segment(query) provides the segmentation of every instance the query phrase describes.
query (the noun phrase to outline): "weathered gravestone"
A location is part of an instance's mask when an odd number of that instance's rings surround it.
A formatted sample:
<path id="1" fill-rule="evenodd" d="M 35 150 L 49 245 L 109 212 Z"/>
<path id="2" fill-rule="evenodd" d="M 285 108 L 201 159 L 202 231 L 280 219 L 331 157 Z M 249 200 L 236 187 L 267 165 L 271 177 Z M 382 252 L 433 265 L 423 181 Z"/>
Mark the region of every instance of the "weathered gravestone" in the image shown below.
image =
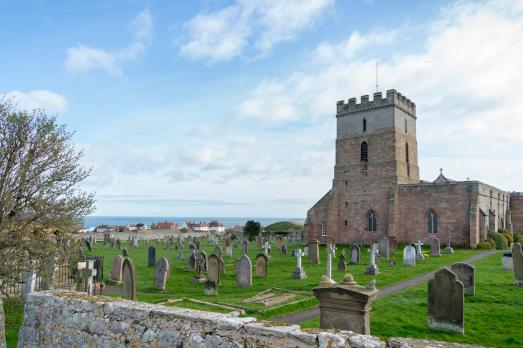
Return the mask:
<path id="1" fill-rule="evenodd" d="M 521 245 L 518 243 L 514 243 L 512 247 L 513 268 L 514 270 L 515 278 L 514 285 L 518 287 L 523 287 L 523 251 Z"/>
<path id="2" fill-rule="evenodd" d="M 314 264 L 320 264 L 319 249 L 319 241 L 317 240 L 312 240 L 308 242 L 308 253 L 309 263 Z"/>
<path id="3" fill-rule="evenodd" d="M 293 273 L 292 277 L 295 279 L 304 279 L 308 278 L 304 271 L 302 265 L 302 257 L 306 254 L 300 249 L 298 249 L 298 250 L 294 252 L 294 255 L 297 259 L 297 265 L 296 269 Z"/>
<path id="4" fill-rule="evenodd" d="M 415 266 L 416 264 L 416 250 L 413 246 L 409 245 L 408 245 L 404 247 L 403 254 L 403 265 L 406 266 Z"/>
<path id="5" fill-rule="evenodd" d="M 154 288 L 158 289 L 165 290 L 167 277 L 169 272 L 170 266 L 168 261 L 167 258 L 163 257 L 158 260 L 158 261 L 155 267 L 155 274 L 153 284 Z"/>
<path id="6" fill-rule="evenodd" d="M 110 277 L 110 281 L 111 281 L 118 284 L 121 283 L 122 279 L 122 275 L 123 257 L 119 255 L 118 255 L 114 257 Z"/>
<path id="7" fill-rule="evenodd" d="M 428 326 L 438 330 L 454 332 L 464 335 L 464 290 L 463 283 L 459 281 L 457 275 L 447 268 L 444 268 L 434 274 L 434 278 L 429 280 L 428 285 Z"/>
<path id="8" fill-rule="evenodd" d="M 194 269 L 196 264 L 196 255 L 197 251 L 196 249 L 192 249 L 190 256 L 189 256 L 187 265 L 190 270 Z"/>
<path id="9" fill-rule="evenodd" d="M 246 240 L 245 239 L 242 243 L 242 251 L 244 255 L 248 254 L 248 241 Z"/>
<path id="10" fill-rule="evenodd" d="M 288 248 L 286 244 L 283 244 L 280 249 L 281 254 L 287 254 L 288 250 Z"/>
<path id="11" fill-rule="evenodd" d="M 389 257 L 389 239 L 387 238 L 383 238 L 379 240 L 378 245 L 378 249 L 379 257 L 382 258 L 388 259 Z"/>
<path id="12" fill-rule="evenodd" d="M 346 271 L 347 267 L 345 254 L 344 256 L 343 252 L 342 255 L 340 255 L 338 263 L 338 271 Z"/>
<path id="13" fill-rule="evenodd" d="M 215 254 L 219 257 L 223 256 L 222 255 L 222 250 L 221 246 L 217 245 L 214 249 L 214 254 Z"/>
<path id="14" fill-rule="evenodd" d="M 360 260 L 360 247 L 357 245 L 352 245 L 350 249 L 350 264 L 359 264 Z"/>
<path id="15" fill-rule="evenodd" d="M 371 246 L 369 258 L 369 264 L 365 272 L 365 274 L 370 275 L 375 275 L 379 274 L 379 271 L 378 266 L 376 262 L 378 250 L 377 251 L 377 246 L 376 244 L 372 244 Z"/>
<path id="16" fill-rule="evenodd" d="M 213 253 L 208 258 L 208 264 L 207 279 L 213 281 L 217 287 L 218 284 L 219 286 L 220 280 L 220 257 L 217 255 Z"/>
<path id="17" fill-rule="evenodd" d="M 122 251 L 122 256 L 124 257 L 128 257 L 128 250 L 127 248 L 123 248 Z"/>
<path id="18" fill-rule="evenodd" d="M 451 265 L 450 268 L 457 276 L 459 281 L 463 282 L 464 290 L 464 295 L 475 295 L 475 267 L 469 264 L 460 262 Z"/>
<path id="19" fill-rule="evenodd" d="M 267 271 L 268 259 L 266 255 L 264 254 L 258 254 L 256 258 L 256 276 L 259 277 L 266 277 L 267 275 Z"/>
<path id="20" fill-rule="evenodd" d="M 204 251 L 203 250 L 199 250 L 199 252 L 201 256 L 201 270 L 205 272 L 207 271 L 208 259 L 207 253 Z"/>
<path id="21" fill-rule="evenodd" d="M 153 246 L 149 246 L 148 251 L 148 266 L 156 266 L 156 248 Z"/>
<path id="22" fill-rule="evenodd" d="M 511 271 L 511 273 L 514 269 L 512 254 L 513 253 L 504 253 L 502 257 L 502 270 L 505 271 Z"/>
<path id="23" fill-rule="evenodd" d="M 240 259 L 237 264 L 237 286 L 240 287 L 251 287 L 252 285 L 252 265 L 251 261 L 247 255 L 243 255 Z"/>
<path id="24" fill-rule="evenodd" d="M 415 243 L 414 244 L 416 248 L 416 259 L 419 260 L 423 260 L 425 259 L 423 253 L 422 246 L 425 244 L 420 240 L 419 240 Z"/>
<path id="25" fill-rule="evenodd" d="M 136 284 L 135 271 L 133 263 L 129 257 L 123 260 L 122 272 L 123 294 L 123 298 L 126 299 L 136 301 Z"/>
<path id="26" fill-rule="evenodd" d="M 434 238 L 431 243 L 431 256 L 441 256 L 440 246 L 440 242 L 439 239 L 435 238 Z"/>

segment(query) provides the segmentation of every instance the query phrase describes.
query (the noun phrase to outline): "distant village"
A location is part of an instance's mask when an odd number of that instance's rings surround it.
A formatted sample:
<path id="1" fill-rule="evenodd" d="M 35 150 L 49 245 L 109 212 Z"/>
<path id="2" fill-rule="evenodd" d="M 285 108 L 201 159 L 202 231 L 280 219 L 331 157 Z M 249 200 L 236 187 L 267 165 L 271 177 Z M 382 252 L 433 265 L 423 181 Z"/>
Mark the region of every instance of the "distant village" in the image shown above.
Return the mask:
<path id="1" fill-rule="evenodd" d="M 174 233 L 182 232 L 205 233 L 220 233 L 226 231 L 226 226 L 216 220 L 212 220 L 208 222 L 205 221 L 196 223 L 197 222 L 189 221 L 185 222 L 181 227 L 176 222 L 166 221 L 155 222 L 148 226 L 144 223 L 140 223 L 123 225 L 100 225 L 94 228 L 86 229 L 80 229 L 80 233 L 94 232 L 98 233 L 127 232 L 138 232 L 157 231 L 161 230 L 165 232 L 171 231 Z M 238 225 L 230 229 L 233 230 L 243 231 L 244 226 Z"/>

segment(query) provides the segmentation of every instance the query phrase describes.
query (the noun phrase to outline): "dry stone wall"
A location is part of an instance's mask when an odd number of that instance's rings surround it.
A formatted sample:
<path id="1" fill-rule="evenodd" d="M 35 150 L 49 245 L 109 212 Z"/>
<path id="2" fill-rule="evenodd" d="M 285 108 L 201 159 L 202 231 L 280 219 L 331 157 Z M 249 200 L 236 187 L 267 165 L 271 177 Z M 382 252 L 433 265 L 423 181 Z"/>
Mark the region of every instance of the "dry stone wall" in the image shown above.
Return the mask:
<path id="1" fill-rule="evenodd" d="M 55 346 L 74 347 L 264 347 L 364 347 L 368 348 L 377 347 L 465 347 L 467 346 L 418 340 L 395 338 L 389 342 L 370 336 L 356 334 L 346 331 L 301 330 L 299 326 L 280 323 L 258 321 L 254 318 L 241 318 L 230 315 L 154 305 L 100 296 L 88 296 L 83 293 L 68 291 L 47 291 L 30 294 L 26 304 L 23 324 L 20 330 L 18 347 L 51 347 Z"/>

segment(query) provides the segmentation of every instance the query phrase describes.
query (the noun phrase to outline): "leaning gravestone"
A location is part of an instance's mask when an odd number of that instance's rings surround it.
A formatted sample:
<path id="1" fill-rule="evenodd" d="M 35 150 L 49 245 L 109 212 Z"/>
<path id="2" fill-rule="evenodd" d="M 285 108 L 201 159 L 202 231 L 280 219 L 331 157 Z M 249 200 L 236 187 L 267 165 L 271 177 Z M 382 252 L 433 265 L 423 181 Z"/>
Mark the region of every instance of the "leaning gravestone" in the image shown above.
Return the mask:
<path id="1" fill-rule="evenodd" d="M 514 285 L 518 287 L 523 287 L 523 251 L 521 245 L 518 243 L 514 243 L 512 249 L 513 266 L 515 277 Z"/>
<path id="2" fill-rule="evenodd" d="M 148 251 L 148 266 L 156 266 L 156 248 L 153 246 L 149 246 Z"/>
<path id="3" fill-rule="evenodd" d="M 451 264 L 450 268 L 457 276 L 459 281 L 463 282 L 464 290 L 464 295 L 475 295 L 475 267 L 469 264 L 460 262 L 460 263 Z"/>
<path id="4" fill-rule="evenodd" d="M 431 243 L 431 256 L 441 256 L 440 247 L 440 243 L 439 239 L 435 238 L 434 238 Z"/>
<path id="5" fill-rule="evenodd" d="M 214 281 L 215 285 L 218 285 L 220 282 L 220 260 L 219 256 L 213 253 L 208 258 L 208 264 L 207 279 L 210 280 Z"/>
<path id="6" fill-rule="evenodd" d="M 252 287 L 252 265 L 251 261 L 247 255 L 243 255 L 240 259 L 237 264 L 237 287 Z"/>
<path id="7" fill-rule="evenodd" d="M 158 289 L 165 290 L 167 277 L 169 272 L 169 263 L 167 259 L 168 258 L 163 257 L 161 258 L 160 258 L 156 265 L 155 272 L 154 280 L 153 284 L 154 288 Z"/>
<path id="8" fill-rule="evenodd" d="M 319 249 L 319 241 L 317 240 L 313 240 L 308 242 L 308 253 L 309 263 L 314 264 L 320 264 Z"/>
<path id="9" fill-rule="evenodd" d="M 438 330 L 454 332 L 464 335 L 464 290 L 463 283 L 459 281 L 457 275 L 447 268 L 444 268 L 434 274 L 434 279 L 430 279 L 428 285 L 428 326 Z"/>
<path id="10" fill-rule="evenodd" d="M 379 257 L 381 258 L 388 259 L 389 257 L 389 239 L 385 237 L 385 238 L 380 239 L 378 243 L 378 249 Z"/>
<path id="11" fill-rule="evenodd" d="M 406 245 L 403 251 L 403 265 L 406 266 L 412 266 L 412 267 L 416 265 L 416 250 L 413 246 L 409 245 Z"/>
<path id="12" fill-rule="evenodd" d="M 268 259 L 266 255 L 264 254 L 258 254 L 256 258 L 256 276 L 259 277 L 266 277 L 267 275 L 267 271 Z"/>
<path id="13" fill-rule="evenodd" d="M 116 283 L 121 283 L 122 279 L 122 275 L 123 257 L 119 255 L 116 255 L 113 260 L 112 269 L 110 277 L 110 280 Z"/>
<path id="14" fill-rule="evenodd" d="M 134 266 L 130 258 L 126 258 L 123 263 L 122 270 L 123 295 L 123 298 L 126 299 L 136 301 L 136 282 Z"/>
<path id="15" fill-rule="evenodd" d="M 350 264 L 359 264 L 360 260 L 360 247 L 357 245 L 352 245 L 350 249 Z"/>

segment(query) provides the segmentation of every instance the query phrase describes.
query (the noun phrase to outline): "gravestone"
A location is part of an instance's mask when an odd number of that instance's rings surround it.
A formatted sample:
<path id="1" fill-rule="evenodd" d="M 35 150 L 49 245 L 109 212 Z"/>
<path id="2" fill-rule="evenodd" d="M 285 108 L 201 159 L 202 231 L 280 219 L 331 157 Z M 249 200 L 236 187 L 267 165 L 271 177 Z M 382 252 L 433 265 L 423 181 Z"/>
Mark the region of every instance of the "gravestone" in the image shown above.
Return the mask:
<path id="1" fill-rule="evenodd" d="M 350 264 L 359 264 L 360 260 L 360 247 L 357 245 L 352 245 L 350 249 Z"/>
<path id="2" fill-rule="evenodd" d="M 189 269 L 194 269 L 196 264 L 196 249 L 192 249 L 190 256 L 189 256 L 187 265 Z"/>
<path id="3" fill-rule="evenodd" d="M 370 275 L 375 275 L 379 274 L 379 270 L 376 262 L 378 250 L 377 249 L 377 245 L 372 243 L 369 258 L 369 264 L 365 272 L 365 274 Z"/>
<path id="4" fill-rule="evenodd" d="M 202 250 L 199 250 L 199 252 L 201 256 L 201 267 L 202 271 L 206 272 L 207 271 L 208 257 L 206 252 Z"/>
<path id="5" fill-rule="evenodd" d="M 21 293 L 22 299 L 25 301 L 27 298 L 28 294 L 29 294 L 35 291 L 36 287 L 36 274 L 33 270 L 26 272 L 24 276 L 24 282 L 22 286 Z"/>
<path id="6" fill-rule="evenodd" d="M 314 264 L 320 264 L 319 249 L 319 241 L 317 240 L 312 240 L 308 242 L 308 253 L 309 263 Z"/>
<path id="7" fill-rule="evenodd" d="M 156 266 L 156 248 L 153 246 L 149 246 L 148 251 L 148 266 Z"/>
<path id="8" fill-rule="evenodd" d="M 215 283 L 216 287 L 220 282 L 220 257 L 217 255 L 213 253 L 208 258 L 208 265 L 207 278 Z"/>
<path id="9" fill-rule="evenodd" d="M 415 243 L 416 249 L 416 260 L 424 260 L 424 256 L 422 250 L 422 246 L 424 245 L 422 241 L 420 240 L 419 240 Z"/>
<path id="10" fill-rule="evenodd" d="M 513 253 L 504 253 L 502 257 L 502 270 L 505 271 L 511 271 L 511 273 L 514 269 L 512 254 Z"/>
<path id="11" fill-rule="evenodd" d="M 232 252 L 233 250 L 231 245 L 227 246 L 226 245 L 225 255 L 228 257 L 232 257 L 233 252 L 232 254 Z"/>
<path id="12" fill-rule="evenodd" d="M 513 266 L 515 277 L 514 285 L 518 287 L 523 287 L 523 252 L 522 248 L 520 244 L 516 242 L 516 243 L 513 244 L 512 249 Z"/>
<path id="13" fill-rule="evenodd" d="M 302 265 L 302 257 L 306 254 L 300 249 L 298 249 L 298 250 L 294 252 L 294 255 L 297 259 L 297 265 L 296 269 L 293 273 L 292 277 L 295 279 L 304 279 L 308 278 L 304 271 Z"/>
<path id="14" fill-rule="evenodd" d="M 448 241 L 446 246 L 443 250 L 443 253 L 448 254 L 453 254 L 454 252 L 452 247 L 451 246 L 451 236 L 449 231 L 448 237 Z"/>
<path id="15" fill-rule="evenodd" d="M 246 240 L 245 239 L 242 243 L 242 252 L 244 255 L 248 254 L 248 241 Z"/>
<path id="16" fill-rule="evenodd" d="M 123 294 L 123 298 L 126 299 L 136 301 L 136 285 L 135 270 L 133 262 L 129 257 L 123 260 L 122 272 Z"/>
<path id="17" fill-rule="evenodd" d="M 403 254 L 403 265 L 406 266 L 415 266 L 416 264 L 416 250 L 413 246 L 409 245 L 408 245 L 404 247 Z"/>
<path id="18" fill-rule="evenodd" d="M 222 250 L 221 246 L 217 245 L 214 249 L 214 254 L 215 254 L 219 257 L 223 256 L 222 255 Z"/>
<path id="19" fill-rule="evenodd" d="M 440 247 L 440 243 L 439 239 L 435 238 L 433 238 L 431 244 L 431 256 L 441 256 Z"/>
<path id="20" fill-rule="evenodd" d="M 389 239 L 387 238 L 383 238 L 379 240 L 378 245 L 378 249 L 379 257 L 382 258 L 388 259 L 389 257 Z"/>
<path id="21" fill-rule="evenodd" d="M 327 271 L 326 269 L 327 275 L 326 273 L 328 280 L 331 282 L 329 283 L 335 284 L 335 282 L 332 278 L 332 260 L 335 253 L 336 249 L 335 245 L 331 244 L 330 243 L 327 247 Z"/>
<path id="22" fill-rule="evenodd" d="M 122 251 L 122 256 L 124 257 L 128 257 L 128 250 L 127 248 L 123 248 Z"/>
<path id="23" fill-rule="evenodd" d="M 167 258 L 163 257 L 158 260 L 158 261 L 155 266 L 155 274 L 154 278 L 153 287 L 157 289 L 165 290 L 167 277 L 169 272 L 170 266 L 168 261 Z"/>
<path id="24" fill-rule="evenodd" d="M 342 253 L 339 258 L 338 265 L 338 271 L 346 271 L 347 267 L 346 260 L 346 256 Z"/>
<path id="25" fill-rule="evenodd" d="M 220 257 L 219 260 L 219 269 L 220 275 L 226 274 L 225 273 L 225 264 L 223 258 Z"/>
<path id="26" fill-rule="evenodd" d="M 284 243 L 281 247 L 281 254 L 287 254 L 288 250 L 286 243 L 285 245 Z"/>
<path id="27" fill-rule="evenodd" d="M 266 255 L 264 254 L 258 254 L 256 258 L 256 276 L 259 277 L 266 277 L 267 275 L 267 271 L 268 259 Z"/>
<path id="28" fill-rule="evenodd" d="M 465 295 L 475 295 L 475 267 L 469 264 L 460 262 L 451 265 L 450 267 L 451 271 L 455 273 L 459 281 L 463 282 L 464 292 Z"/>
<path id="29" fill-rule="evenodd" d="M 464 289 L 463 284 L 458 279 L 457 275 L 447 268 L 444 268 L 434 274 L 434 278 L 429 280 L 428 287 L 428 326 L 434 329 L 445 331 L 454 332 L 464 335 Z"/>
<path id="30" fill-rule="evenodd" d="M 236 278 L 238 287 L 252 287 L 252 265 L 251 261 L 247 255 L 243 255 L 240 259 L 237 264 L 237 276 Z"/>
<path id="31" fill-rule="evenodd" d="M 211 279 L 208 279 L 205 281 L 204 294 L 208 296 L 217 295 L 218 293 L 218 285 L 215 281 Z"/>
<path id="32" fill-rule="evenodd" d="M 86 239 L 84 245 L 85 243 L 85 245 L 89 252 L 92 252 L 92 246 L 90 241 Z"/>
<path id="33" fill-rule="evenodd" d="M 119 284 L 122 280 L 122 275 L 123 257 L 119 255 L 118 255 L 114 257 L 112 267 L 110 278 L 111 281 Z"/>

